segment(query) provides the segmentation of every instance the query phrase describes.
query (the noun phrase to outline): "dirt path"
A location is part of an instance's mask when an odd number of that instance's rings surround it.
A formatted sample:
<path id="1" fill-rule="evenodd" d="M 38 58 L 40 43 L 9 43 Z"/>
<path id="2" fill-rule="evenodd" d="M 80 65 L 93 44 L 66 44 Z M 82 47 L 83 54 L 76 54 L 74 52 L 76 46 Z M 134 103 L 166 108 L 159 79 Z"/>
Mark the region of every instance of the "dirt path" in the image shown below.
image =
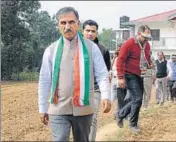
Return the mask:
<path id="1" fill-rule="evenodd" d="M 105 125 L 98 131 L 96 140 L 99 141 L 140 141 L 167 141 L 176 141 L 176 132 L 175 134 L 176 126 L 176 104 L 172 104 L 171 102 L 166 102 L 164 106 L 158 106 L 154 104 L 150 104 L 152 105 L 145 111 L 143 109 L 141 110 L 139 123 L 141 130 L 142 130 L 140 134 L 136 135 L 132 134 L 131 133 L 128 126 L 128 120 L 125 121 L 125 125 L 123 129 L 118 128 L 115 121 Z"/>

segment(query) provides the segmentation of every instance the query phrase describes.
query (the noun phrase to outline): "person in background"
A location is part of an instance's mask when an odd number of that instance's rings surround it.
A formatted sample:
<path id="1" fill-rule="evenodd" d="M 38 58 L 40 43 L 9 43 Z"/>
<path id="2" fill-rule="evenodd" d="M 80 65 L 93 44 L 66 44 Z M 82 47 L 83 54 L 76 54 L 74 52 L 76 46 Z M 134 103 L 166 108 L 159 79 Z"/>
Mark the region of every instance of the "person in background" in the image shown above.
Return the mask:
<path id="1" fill-rule="evenodd" d="M 174 95 L 175 97 L 176 95 L 176 81 L 173 83 L 172 92 Z M 176 97 L 173 98 L 175 98 L 174 102 L 176 103 Z"/>
<path id="2" fill-rule="evenodd" d="M 111 67 L 112 67 L 110 74 L 111 82 L 111 101 L 112 101 L 111 105 L 115 105 L 114 104 L 116 105 L 115 112 L 113 114 L 114 119 L 116 119 L 116 115 L 118 108 L 119 110 L 119 104 L 121 107 L 120 101 L 121 103 L 120 99 L 117 99 L 117 96 L 119 95 L 117 95 L 119 91 L 118 83 L 117 74 L 116 64 L 118 57 L 119 51 L 120 53 L 120 49 L 122 45 L 121 42 L 119 45 L 118 43 L 117 49 L 114 54 L 114 57 L 113 58 Z M 122 94 L 122 97 L 125 97 L 125 94 Z M 118 103 L 115 101 L 118 100 Z M 120 89 L 122 89 L 121 87 Z"/>
<path id="3" fill-rule="evenodd" d="M 163 105 L 165 100 L 165 98 L 167 94 L 167 60 L 166 60 L 163 52 L 161 51 L 160 51 L 156 54 L 158 55 L 158 59 L 156 61 L 156 104 L 158 104 Z"/>
<path id="4" fill-rule="evenodd" d="M 171 101 L 174 102 L 175 101 L 176 103 L 176 94 L 174 84 L 176 81 L 176 54 L 172 54 L 171 56 L 171 60 L 167 62 L 167 66 L 168 74 L 167 79 L 168 77 L 168 83 L 170 91 L 171 97 Z"/>
<path id="5" fill-rule="evenodd" d="M 154 57 L 152 55 L 152 50 L 150 53 L 152 62 L 153 64 L 153 68 L 148 69 L 146 75 L 144 77 L 144 87 L 143 102 L 143 107 L 146 108 L 148 107 L 151 95 L 152 89 L 152 83 L 153 85 L 156 79 L 156 75 L 155 62 Z"/>
<path id="6" fill-rule="evenodd" d="M 122 43 L 118 44 L 117 51 L 116 49 L 114 57 L 112 61 L 112 66 L 111 79 L 112 77 L 111 84 L 111 97 L 112 105 L 116 104 L 115 108 L 116 106 L 115 113 L 114 111 L 113 116 L 114 120 L 116 120 L 117 115 L 121 108 L 130 101 L 130 95 L 129 90 L 128 90 L 125 88 L 121 88 L 118 86 L 118 82 L 117 73 L 116 64 L 115 64 L 117 61 L 120 50 L 122 46 Z"/>
<path id="7" fill-rule="evenodd" d="M 79 30 L 80 23 L 79 19 L 79 15 L 77 11 L 72 7 L 63 7 L 58 11 L 56 15 L 58 22 L 58 26 L 61 32 L 62 36 L 55 42 L 45 49 L 43 57 L 42 64 L 39 77 L 38 98 L 38 103 L 41 122 L 46 125 L 50 124 L 52 135 L 52 141 L 69 141 L 70 131 L 72 127 L 73 139 L 75 141 L 82 141 L 89 142 L 90 127 L 92 123 L 92 119 L 95 108 L 93 100 L 94 94 L 94 75 L 101 91 L 101 95 L 103 111 L 105 113 L 109 112 L 111 108 L 110 97 L 110 89 L 109 74 L 100 50 L 96 44 L 89 40 L 83 38 L 82 34 Z M 48 98 L 50 95 L 49 102 L 48 104 Z"/>
<path id="8" fill-rule="evenodd" d="M 118 80 L 118 84 L 120 88 L 126 88 L 128 89 L 130 93 L 131 101 L 127 103 L 124 107 L 120 109 L 119 113 L 117 115 L 117 124 L 121 129 L 123 126 L 123 119 L 127 117 L 130 113 L 130 128 L 132 132 L 136 134 L 140 132 L 140 129 L 138 125 L 138 121 L 140 109 L 142 104 L 143 92 L 143 77 L 146 73 L 147 69 L 151 67 L 150 50 L 150 46 L 148 42 L 149 38 L 151 38 L 151 31 L 150 29 L 147 25 L 143 25 L 139 27 L 138 31 L 137 36 L 129 39 L 123 44 L 117 60 L 117 68 Z"/>
<path id="9" fill-rule="evenodd" d="M 89 19 L 91 20 L 86 20 L 83 24 L 83 30 L 82 35 L 83 33 L 84 38 L 88 39 L 92 41 L 97 45 L 100 50 L 102 55 L 108 71 L 110 70 L 111 66 L 110 55 L 108 49 L 104 47 L 104 46 L 100 44 L 98 38 L 97 39 L 98 33 L 98 27 L 99 27 L 96 21 Z M 94 113 L 89 136 L 89 140 L 91 141 L 95 141 L 96 137 L 97 127 L 97 119 L 99 111 L 101 99 L 101 94 L 97 81 L 96 82 L 95 80 L 94 89 L 94 99 L 95 109 L 95 113 Z M 96 46 L 95 48 L 97 48 Z M 94 79 L 96 80 L 96 78 Z"/>

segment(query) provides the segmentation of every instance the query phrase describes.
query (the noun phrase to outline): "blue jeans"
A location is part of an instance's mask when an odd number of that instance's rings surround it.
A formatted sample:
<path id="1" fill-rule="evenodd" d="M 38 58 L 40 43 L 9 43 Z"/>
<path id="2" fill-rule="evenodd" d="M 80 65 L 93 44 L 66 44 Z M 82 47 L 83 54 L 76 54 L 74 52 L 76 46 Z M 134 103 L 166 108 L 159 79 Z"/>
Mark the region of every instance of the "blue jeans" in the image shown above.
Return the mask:
<path id="1" fill-rule="evenodd" d="M 70 130 L 72 126 L 73 137 L 74 141 L 83 141 L 88 142 L 89 140 L 90 127 L 92 122 L 92 115 L 93 117 L 92 113 L 91 115 L 82 116 L 64 115 L 49 115 L 50 124 L 52 133 L 52 140 L 55 141 L 69 141 L 70 131 Z"/>
<path id="2" fill-rule="evenodd" d="M 125 106 L 119 110 L 118 117 L 122 119 L 126 117 L 129 113 L 130 115 L 130 126 L 137 126 L 139 115 L 140 109 L 142 104 L 143 92 L 144 88 L 143 90 L 143 78 L 140 77 L 136 75 L 132 74 L 126 74 L 125 76 L 127 87 L 128 91 L 129 90 L 131 96 L 130 100 L 131 99 L 126 105 L 125 103 Z"/>

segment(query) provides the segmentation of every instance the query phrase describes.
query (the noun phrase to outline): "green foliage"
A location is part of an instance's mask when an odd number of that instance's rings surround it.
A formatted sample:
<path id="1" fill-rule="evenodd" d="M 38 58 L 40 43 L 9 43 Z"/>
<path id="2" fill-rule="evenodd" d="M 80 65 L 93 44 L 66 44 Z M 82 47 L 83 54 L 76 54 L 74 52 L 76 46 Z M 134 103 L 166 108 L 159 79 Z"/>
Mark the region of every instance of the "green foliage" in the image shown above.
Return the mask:
<path id="1" fill-rule="evenodd" d="M 116 43 L 113 41 L 111 41 L 116 39 L 116 32 L 111 29 L 103 29 L 102 31 L 98 36 L 100 43 L 102 44 L 107 48 L 109 48 L 109 50 L 114 50 L 116 47 Z"/>
<path id="2" fill-rule="evenodd" d="M 37 72 L 21 72 L 19 75 L 20 80 L 31 81 L 37 81 L 38 79 L 39 73 Z"/>
<path id="3" fill-rule="evenodd" d="M 11 79 L 14 80 L 27 81 L 38 81 L 39 73 L 37 72 L 22 72 L 20 73 L 18 74 L 20 75 L 13 73 L 12 74 Z"/>
<path id="4" fill-rule="evenodd" d="M 13 74 L 18 74 L 24 71 L 24 68 L 28 67 L 28 71 L 32 72 L 35 67 L 39 69 L 41 64 L 43 53 L 46 47 L 60 37 L 59 32 L 57 28 L 57 22 L 55 17 L 50 17 L 47 11 L 39 11 L 40 7 L 39 1 L 35 0 L 36 1 L 20 0 L 7 0 L 9 1 L 2 0 L 1 3 L 1 17 L 2 21 L 1 26 L 1 35 L 3 47 L 1 49 L 1 57 L 2 61 L 1 70 L 1 78 L 7 80 L 12 79 Z"/>

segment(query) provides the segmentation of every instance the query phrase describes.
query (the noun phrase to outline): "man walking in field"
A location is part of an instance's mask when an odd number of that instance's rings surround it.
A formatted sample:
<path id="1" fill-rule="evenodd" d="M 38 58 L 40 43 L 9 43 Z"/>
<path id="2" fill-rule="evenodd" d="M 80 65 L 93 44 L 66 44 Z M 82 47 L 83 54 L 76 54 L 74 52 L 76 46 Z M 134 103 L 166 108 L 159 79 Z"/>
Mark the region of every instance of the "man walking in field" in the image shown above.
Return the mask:
<path id="1" fill-rule="evenodd" d="M 168 74 L 167 79 L 168 77 L 168 82 L 171 95 L 171 101 L 174 102 L 175 101 L 176 103 L 176 91 L 175 90 L 176 88 L 174 84 L 176 84 L 176 54 L 174 54 L 171 56 L 171 60 L 167 62 L 167 66 Z"/>
<path id="2" fill-rule="evenodd" d="M 39 88 L 38 101 L 40 117 L 42 122 L 46 125 L 50 123 L 53 141 L 69 141 L 70 131 L 72 127 L 73 137 L 74 141 L 89 141 L 90 125 L 91 127 L 93 113 L 95 112 L 94 105 L 94 75 L 101 91 L 101 96 L 103 108 L 103 112 L 105 113 L 109 112 L 111 108 L 110 99 L 110 91 L 109 74 L 107 68 L 105 64 L 100 50 L 95 43 L 92 42 L 83 38 L 81 33 L 78 31 L 80 23 L 79 18 L 79 14 L 74 8 L 70 7 L 64 7 L 59 10 L 56 16 L 58 20 L 58 25 L 62 35 L 59 40 L 47 47 L 44 53 L 43 58 L 39 79 Z M 48 108 L 48 99 L 50 93 L 49 106 Z"/>
<path id="3" fill-rule="evenodd" d="M 98 33 L 98 25 L 96 21 L 92 20 L 86 20 L 83 24 L 83 33 L 82 31 L 84 38 L 89 39 L 95 43 L 99 48 L 101 52 L 105 62 L 106 66 L 109 72 L 111 66 L 110 59 L 109 51 L 102 45 L 101 44 L 100 45 L 97 37 Z M 97 118 L 99 110 L 101 99 L 101 93 L 99 87 L 97 83 L 97 80 L 96 82 L 95 80 L 94 87 L 94 99 L 95 109 L 95 113 L 94 113 L 92 122 L 91 129 L 89 137 L 90 142 L 91 141 L 95 141 L 96 137 L 97 127 Z M 94 79 L 96 80 L 96 78 Z"/>
<path id="4" fill-rule="evenodd" d="M 151 64 L 150 55 L 150 46 L 148 42 L 148 40 L 151 36 L 151 31 L 149 27 L 145 25 L 139 27 L 137 36 L 129 39 L 122 45 L 117 62 L 117 67 L 118 81 L 119 87 L 128 89 L 130 93 L 131 101 L 124 106 L 124 107 L 120 109 L 119 113 L 117 115 L 117 123 L 120 128 L 124 127 L 123 126 L 123 120 L 129 113 L 130 115 L 130 128 L 132 132 L 136 134 L 140 132 L 140 130 L 138 126 L 138 121 L 140 109 L 142 104 L 143 92 L 143 78 L 147 71 L 147 68 L 150 68 Z"/>
<path id="5" fill-rule="evenodd" d="M 164 104 L 165 98 L 167 94 L 167 80 L 168 82 L 167 77 L 167 60 L 165 60 L 165 57 L 163 52 L 161 51 L 160 51 L 156 54 L 158 55 L 158 59 L 156 61 L 156 70 L 157 68 L 156 77 L 156 103 L 162 105 Z"/>
<path id="6" fill-rule="evenodd" d="M 156 71 L 155 67 L 148 69 L 146 75 L 144 77 L 144 87 L 143 102 L 143 107 L 146 108 L 148 107 L 151 95 L 152 90 L 152 86 L 154 83 L 156 79 Z M 150 52 L 151 54 L 151 59 L 154 66 L 155 66 L 155 61 L 153 57 L 152 56 L 152 52 Z"/>

